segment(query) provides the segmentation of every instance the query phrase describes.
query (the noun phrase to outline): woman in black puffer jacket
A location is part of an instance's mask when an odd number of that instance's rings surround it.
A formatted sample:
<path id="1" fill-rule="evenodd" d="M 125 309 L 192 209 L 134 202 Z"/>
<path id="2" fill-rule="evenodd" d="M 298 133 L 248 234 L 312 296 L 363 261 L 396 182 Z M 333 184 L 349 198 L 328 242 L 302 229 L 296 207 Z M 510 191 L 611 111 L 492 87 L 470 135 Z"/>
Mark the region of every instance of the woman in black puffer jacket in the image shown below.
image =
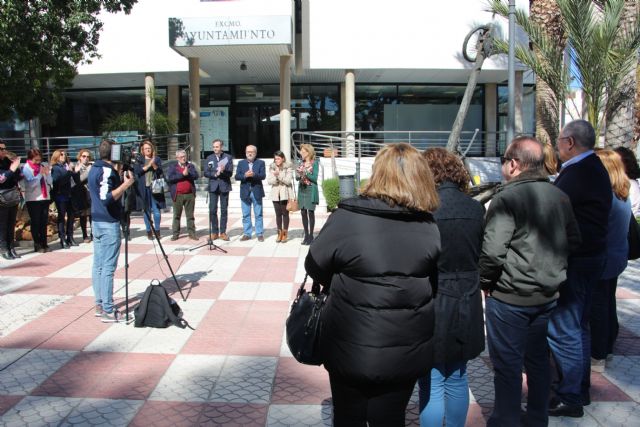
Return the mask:
<path id="1" fill-rule="evenodd" d="M 329 371 L 334 411 L 334 426 L 403 425 L 405 410 L 417 379 L 427 374 L 431 368 L 434 320 L 432 283 L 436 282 L 437 260 L 440 250 L 440 236 L 432 214 L 439 204 L 433 178 L 426 161 L 416 149 L 405 143 L 387 145 L 377 154 L 370 180 L 359 197 L 342 201 L 337 211 L 332 214 L 311 247 L 305 262 L 306 270 L 314 280 L 330 287 L 330 293 L 322 319 L 321 346 L 325 368 Z"/>

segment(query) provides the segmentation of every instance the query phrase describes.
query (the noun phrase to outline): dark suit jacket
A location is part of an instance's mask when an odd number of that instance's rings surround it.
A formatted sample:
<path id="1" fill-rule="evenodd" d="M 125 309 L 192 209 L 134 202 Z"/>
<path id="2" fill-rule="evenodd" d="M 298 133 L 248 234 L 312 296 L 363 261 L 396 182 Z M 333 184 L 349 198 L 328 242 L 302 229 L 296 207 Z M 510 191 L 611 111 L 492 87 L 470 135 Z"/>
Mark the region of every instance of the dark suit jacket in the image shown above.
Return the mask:
<path id="1" fill-rule="evenodd" d="M 257 159 L 254 162 L 253 167 L 254 177 L 245 178 L 245 174 L 249 169 L 248 160 L 244 159 L 238 163 L 235 179 L 241 182 L 240 191 L 240 199 L 249 199 L 252 192 L 256 199 L 263 198 L 265 195 L 262 182 L 266 177 L 266 170 L 264 161 Z"/>
<path id="2" fill-rule="evenodd" d="M 177 190 L 177 184 L 182 181 L 189 181 L 191 187 L 191 191 L 194 195 L 196 193 L 195 180 L 197 180 L 199 176 L 198 172 L 194 164 L 190 162 L 187 167 L 188 171 L 188 175 L 185 177 L 179 169 L 179 165 L 177 162 L 168 168 L 167 175 L 167 180 L 170 185 L 170 192 L 172 198 L 175 202 Z"/>
<path id="3" fill-rule="evenodd" d="M 209 192 L 214 192 L 218 191 L 222 193 L 227 193 L 232 191 L 231 178 L 233 174 L 233 160 L 232 156 L 226 153 L 222 153 L 220 159 L 226 158 L 228 159 L 224 169 L 217 177 L 215 176 L 218 166 L 218 161 L 215 154 L 212 154 L 207 157 L 203 165 L 205 177 L 209 178 Z"/>

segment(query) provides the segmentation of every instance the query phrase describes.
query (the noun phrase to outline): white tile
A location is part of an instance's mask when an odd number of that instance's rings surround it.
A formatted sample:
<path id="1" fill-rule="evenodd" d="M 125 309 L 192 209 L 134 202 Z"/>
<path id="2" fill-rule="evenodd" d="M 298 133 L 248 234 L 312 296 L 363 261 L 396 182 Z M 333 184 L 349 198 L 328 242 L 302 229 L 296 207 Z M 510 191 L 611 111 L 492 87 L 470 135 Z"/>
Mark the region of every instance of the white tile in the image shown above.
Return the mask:
<path id="1" fill-rule="evenodd" d="M 268 301 L 289 301 L 291 297 L 292 289 L 293 285 L 290 283 L 261 283 L 255 296 L 255 300 Z"/>
<path id="2" fill-rule="evenodd" d="M 254 300 L 258 291 L 259 283 L 251 282 L 229 282 L 225 287 L 219 297 L 220 300 Z"/>

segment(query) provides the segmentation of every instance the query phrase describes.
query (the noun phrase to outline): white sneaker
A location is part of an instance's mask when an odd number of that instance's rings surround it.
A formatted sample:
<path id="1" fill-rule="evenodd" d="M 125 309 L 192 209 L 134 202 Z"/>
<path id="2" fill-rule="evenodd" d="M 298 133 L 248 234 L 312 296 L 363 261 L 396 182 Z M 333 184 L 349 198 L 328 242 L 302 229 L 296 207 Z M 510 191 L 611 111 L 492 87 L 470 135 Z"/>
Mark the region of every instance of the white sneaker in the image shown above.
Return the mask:
<path id="1" fill-rule="evenodd" d="M 591 371 L 595 372 L 602 373 L 605 371 L 606 359 L 597 359 L 591 358 Z"/>
<path id="2" fill-rule="evenodd" d="M 116 310 L 112 311 L 114 312 L 109 313 L 103 312 L 101 319 L 102 323 L 118 323 L 121 316 L 120 313 Z"/>

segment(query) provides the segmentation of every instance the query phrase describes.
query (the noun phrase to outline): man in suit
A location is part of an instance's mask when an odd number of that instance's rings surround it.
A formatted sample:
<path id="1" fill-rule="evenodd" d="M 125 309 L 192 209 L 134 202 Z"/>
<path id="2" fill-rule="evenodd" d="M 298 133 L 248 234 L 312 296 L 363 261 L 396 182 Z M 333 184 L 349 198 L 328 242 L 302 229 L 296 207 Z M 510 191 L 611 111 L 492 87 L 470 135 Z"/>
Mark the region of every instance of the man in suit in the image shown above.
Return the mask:
<path id="1" fill-rule="evenodd" d="M 583 417 L 583 405 L 590 405 L 590 340 L 589 317 L 593 289 L 597 284 L 604 270 L 606 258 L 606 241 L 608 225 L 608 217 L 612 201 L 612 191 L 609 176 L 604 166 L 594 151 L 596 137 L 593 127 L 587 121 L 577 120 L 567 124 L 562 130 L 556 144 L 559 156 L 563 163 L 554 184 L 568 195 L 582 236 L 582 243 L 579 248 L 571 253 L 568 264 L 567 279 L 561 288 L 557 308 L 551 316 L 549 324 L 548 339 L 558 373 L 558 381 L 552 385 L 556 396 L 550 403 L 549 416 Z"/>
<path id="2" fill-rule="evenodd" d="M 241 160 L 238 164 L 235 179 L 241 182 L 240 194 L 243 222 L 243 232 L 242 241 L 250 240 L 252 235 L 251 210 L 251 206 L 253 205 L 255 220 L 255 231 L 259 242 L 264 241 L 263 232 L 263 209 L 262 200 L 264 196 L 264 191 L 262 182 L 266 177 L 266 170 L 264 161 L 256 159 L 257 153 L 257 148 L 251 144 L 246 147 L 246 159 Z"/>
<path id="3" fill-rule="evenodd" d="M 230 240 L 226 233 L 228 210 L 229 193 L 232 189 L 230 180 L 233 173 L 233 160 L 232 156 L 223 152 L 222 149 L 223 142 L 219 139 L 213 140 L 213 149 L 214 153 L 208 156 L 205 161 L 205 168 L 204 173 L 205 177 L 209 178 L 209 217 L 211 224 L 211 240 L 219 239 L 226 241 Z M 220 221 L 218 224 L 218 199 L 220 202 Z"/>

